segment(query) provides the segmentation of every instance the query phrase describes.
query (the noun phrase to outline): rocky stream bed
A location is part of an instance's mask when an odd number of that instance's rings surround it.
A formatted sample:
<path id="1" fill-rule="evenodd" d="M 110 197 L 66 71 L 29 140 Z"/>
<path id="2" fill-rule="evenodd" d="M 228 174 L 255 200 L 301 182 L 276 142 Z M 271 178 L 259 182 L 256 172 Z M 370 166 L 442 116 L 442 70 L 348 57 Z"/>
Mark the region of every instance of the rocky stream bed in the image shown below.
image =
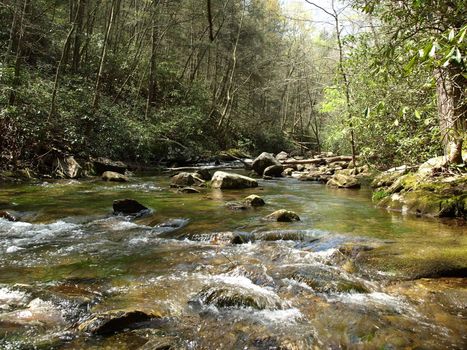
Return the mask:
<path id="1" fill-rule="evenodd" d="M 187 192 L 173 187 L 167 175 L 146 174 L 132 177 L 126 182 L 105 182 L 100 179 L 35 181 L 30 183 L 1 185 L 0 206 L 17 217 L 16 223 L 0 217 L 0 349 L 378 349 L 464 349 L 467 345 L 467 234 L 464 222 L 405 215 L 374 207 L 369 189 L 336 189 L 316 182 L 287 178 L 270 180 L 256 179 L 257 186 L 238 190 L 201 186 Z M 113 215 L 112 201 L 131 197 L 149 209 L 142 216 Z M 281 209 L 293 211 L 299 217 L 282 223 L 270 214 Z M 265 203 L 256 207 L 256 197 L 243 198 L 257 194 Z"/>

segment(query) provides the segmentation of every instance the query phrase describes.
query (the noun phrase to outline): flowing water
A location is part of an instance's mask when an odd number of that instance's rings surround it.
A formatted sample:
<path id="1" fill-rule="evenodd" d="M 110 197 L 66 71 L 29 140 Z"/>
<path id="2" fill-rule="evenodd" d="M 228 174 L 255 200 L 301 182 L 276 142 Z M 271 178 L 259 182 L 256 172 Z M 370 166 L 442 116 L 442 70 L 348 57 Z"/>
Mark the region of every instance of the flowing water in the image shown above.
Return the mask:
<path id="1" fill-rule="evenodd" d="M 9 349 L 323 349 L 462 349 L 467 347 L 467 241 L 466 226 L 460 222 L 408 217 L 374 208 L 368 190 L 333 190 L 319 184 L 288 179 L 260 181 L 260 188 L 237 191 L 203 190 L 198 194 L 182 194 L 170 189 L 168 176 L 142 176 L 124 184 L 105 183 L 98 180 L 80 181 L 59 181 L 3 186 L 0 190 L 0 207 L 20 215 L 20 222 L 0 221 L 0 349 Z M 106 335 L 91 335 L 78 326 L 98 315 L 121 310 L 146 312 L 155 318 Z M 135 219 L 112 215 L 112 201 L 121 198 L 134 198 L 154 211 L 149 215 Z M 262 196 L 267 203 L 265 207 L 234 211 L 225 206 L 227 202 L 238 201 L 252 193 Z M 295 211 L 302 220 L 294 223 L 277 223 L 262 220 L 264 216 L 281 207 Z"/>

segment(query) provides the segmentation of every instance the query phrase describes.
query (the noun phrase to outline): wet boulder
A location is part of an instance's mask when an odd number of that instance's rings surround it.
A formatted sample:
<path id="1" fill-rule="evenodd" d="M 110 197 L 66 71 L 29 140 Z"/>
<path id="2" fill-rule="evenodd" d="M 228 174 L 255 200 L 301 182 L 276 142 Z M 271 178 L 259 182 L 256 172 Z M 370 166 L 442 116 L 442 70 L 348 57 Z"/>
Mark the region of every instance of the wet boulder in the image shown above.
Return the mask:
<path id="1" fill-rule="evenodd" d="M 1 210 L 0 213 L 0 218 L 6 219 L 7 220 L 13 222 L 17 221 L 17 218 L 12 214 L 7 211 Z"/>
<path id="2" fill-rule="evenodd" d="M 270 166 L 275 165 L 281 165 L 280 163 L 271 153 L 263 152 L 253 161 L 252 166 L 253 169 L 258 175 L 262 176 L 265 169 Z"/>
<path id="3" fill-rule="evenodd" d="M 144 328 L 142 326 L 149 323 L 156 316 L 137 310 L 135 311 L 113 311 L 96 315 L 79 325 L 78 329 L 83 332 L 95 335 L 110 335 L 128 329 Z"/>
<path id="4" fill-rule="evenodd" d="M 247 205 L 253 207 L 265 206 L 265 202 L 260 196 L 256 195 L 251 195 L 244 198 L 243 202 Z"/>
<path id="5" fill-rule="evenodd" d="M 364 283 L 357 278 L 352 277 L 342 273 L 331 266 L 319 265 L 314 266 L 310 265 L 302 269 L 298 269 L 290 274 L 288 278 L 304 283 L 317 292 L 322 293 L 369 293 L 370 291 Z"/>
<path id="6" fill-rule="evenodd" d="M 128 166 L 124 163 L 120 161 L 115 161 L 105 158 L 101 157 L 94 161 L 94 168 L 97 175 L 101 175 L 105 172 L 110 171 L 122 174 L 124 175 L 127 170 L 128 170 Z"/>
<path id="7" fill-rule="evenodd" d="M 247 307 L 258 310 L 270 309 L 271 310 L 278 310 L 282 309 L 280 298 L 273 292 L 268 289 L 253 284 L 250 279 L 240 276 L 223 276 L 218 279 L 215 284 L 204 288 L 192 299 L 191 304 L 210 305 L 219 308 L 243 308 Z"/>
<path id="8" fill-rule="evenodd" d="M 257 181 L 251 178 L 241 175 L 233 173 L 229 173 L 221 171 L 217 171 L 212 178 L 211 185 L 213 188 L 226 189 L 239 189 L 257 187 L 258 185 Z"/>
<path id="9" fill-rule="evenodd" d="M 204 180 L 199 177 L 196 173 L 181 172 L 173 176 L 172 175 L 170 187 L 180 187 L 199 186 L 203 186 L 205 182 Z"/>
<path id="10" fill-rule="evenodd" d="M 340 188 L 353 189 L 360 188 L 360 184 L 358 180 L 355 177 L 338 173 L 331 177 L 327 183 L 327 186 L 332 187 Z"/>
<path id="11" fill-rule="evenodd" d="M 128 182 L 129 180 L 130 179 L 126 176 L 119 173 L 110 171 L 107 171 L 103 173 L 101 177 L 103 181 L 118 182 Z"/>
<path id="12" fill-rule="evenodd" d="M 289 157 L 288 153 L 284 152 L 286 151 L 282 151 L 278 153 L 275 157 L 278 161 L 284 161 L 288 159 Z"/>
<path id="13" fill-rule="evenodd" d="M 122 214 L 125 215 L 142 215 L 150 211 L 149 209 L 135 200 L 131 199 L 118 199 L 120 200 L 115 200 L 113 203 L 113 207 L 114 215 Z"/>
<path id="14" fill-rule="evenodd" d="M 68 156 L 66 157 L 62 157 L 56 158 L 53 164 L 53 170 L 54 168 L 53 175 L 54 177 L 63 178 L 74 179 L 80 177 L 82 168 L 79 163 L 75 160 L 73 156 Z"/>
<path id="15" fill-rule="evenodd" d="M 283 209 L 282 209 L 275 211 L 264 218 L 267 220 L 281 222 L 287 222 L 300 221 L 299 217 L 295 212 Z"/>
<path id="16" fill-rule="evenodd" d="M 281 165 L 271 165 L 264 169 L 263 176 L 280 177 L 282 176 L 283 168 L 283 166 Z"/>

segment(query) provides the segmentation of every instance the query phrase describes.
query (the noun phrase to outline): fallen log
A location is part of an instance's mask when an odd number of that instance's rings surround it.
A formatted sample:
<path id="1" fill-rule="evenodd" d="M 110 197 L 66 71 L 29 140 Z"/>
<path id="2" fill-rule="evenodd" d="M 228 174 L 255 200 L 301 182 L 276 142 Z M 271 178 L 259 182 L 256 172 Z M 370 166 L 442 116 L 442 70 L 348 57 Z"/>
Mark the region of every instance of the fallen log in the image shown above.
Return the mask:
<path id="1" fill-rule="evenodd" d="M 178 172 L 186 171 L 207 170 L 230 169 L 244 168 L 244 163 L 240 163 L 234 164 L 231 163 L 229 164 L 206 166 L 192 166 L 165 168 L 164 172 L 173 172 L 180 171 Z"/>
<path id="2" fill-rule="evenodd" d="M 328 164 L 340 161 L 348 161 L 348 162 L 352 161 L 352 156 L 334 156 L 336 157 L 318 158 L 311 159 L 295 160 L 286 160 L 281 162 L 282 164 L 287 165 L 308 164 Z"/>

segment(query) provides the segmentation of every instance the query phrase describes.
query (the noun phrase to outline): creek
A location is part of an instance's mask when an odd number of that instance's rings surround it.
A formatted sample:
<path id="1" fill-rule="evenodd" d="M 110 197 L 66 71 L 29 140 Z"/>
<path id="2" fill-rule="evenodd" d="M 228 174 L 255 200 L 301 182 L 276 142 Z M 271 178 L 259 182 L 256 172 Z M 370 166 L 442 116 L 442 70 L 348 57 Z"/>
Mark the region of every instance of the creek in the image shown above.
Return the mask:
<path id="1" fill-rule="evenodd" d="M 141 175 L 126 183 L 106 183 L 99 180 L 60 180 L 17 185 L 3 185 L 0 189 L 0 207 L 19 214 L 20 221 L 13 223 L 0 218 L 0 349 L 52 348 L 57 349 L 251 349 L 465 349 L 467 345 L 467 235 L 465 223 L 407 216 L 374 208 L 370 190 L 337 190 L 312 182 L 301 182 L 295 179 L 261 180 L 259 188 L 223 191 L 205 188 L 198 194 L 179 193 L 169 188 L 169 177 Z M 80 330 L 79 325 L 96 315 L 118 310 L 139 311 L 155 316 L 153 320 L 111 334 L 91 335 Z M 112 200 L 130 197 L 152 209 L 152 214 L 137 218 L 112 215 Z M 236 210 L 227 209 L 226 202 L 238 201 L 251 194 L 259 194 L 266 202 L 265 207 Z M 301 221 L 285 223 L 263 221 L 263 217 L 280 208 L 296 211 Z M 248 237 L 245 244 L 231 244 L 234 236 Z"/>

